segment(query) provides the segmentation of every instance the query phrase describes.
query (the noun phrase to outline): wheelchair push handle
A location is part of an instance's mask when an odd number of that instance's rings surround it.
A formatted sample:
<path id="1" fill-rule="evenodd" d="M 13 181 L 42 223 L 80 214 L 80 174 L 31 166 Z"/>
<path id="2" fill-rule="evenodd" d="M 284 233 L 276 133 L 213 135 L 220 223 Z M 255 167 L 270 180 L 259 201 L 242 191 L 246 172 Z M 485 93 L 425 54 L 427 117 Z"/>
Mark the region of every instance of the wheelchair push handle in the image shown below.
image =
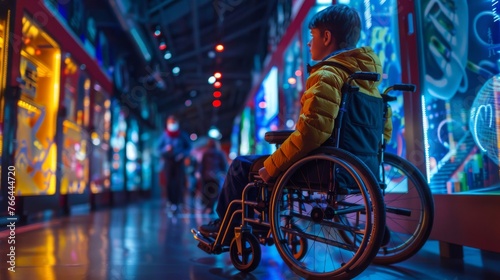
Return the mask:
<path id="1" fill-rule="evenodd" d="M 379 73 L 371 72 L 355 72 L 349 76 L 349 82 L 351 82 L 353 80 L 361 80 L 376 81 L 380 80 L 380 75 Z"/>
<path id="2" fill-rule="evenodd" d="M 412 84 L 397 84 L 393 86 L 393 90 L 402 91 L 415 92 L 416 88 L 416 86 Z"/>
<path id="3" fill-rule="evenodd" d="M 383 96 L 388 94 L 389 92 L 394 90 L 398 91 L 415 92 L 416 88 L 417 87 L 413 84 L 396 84 L 394 85 L 389 87 L 384 91 Z M 393 100 L 388 100 L 391 101 Z"/>

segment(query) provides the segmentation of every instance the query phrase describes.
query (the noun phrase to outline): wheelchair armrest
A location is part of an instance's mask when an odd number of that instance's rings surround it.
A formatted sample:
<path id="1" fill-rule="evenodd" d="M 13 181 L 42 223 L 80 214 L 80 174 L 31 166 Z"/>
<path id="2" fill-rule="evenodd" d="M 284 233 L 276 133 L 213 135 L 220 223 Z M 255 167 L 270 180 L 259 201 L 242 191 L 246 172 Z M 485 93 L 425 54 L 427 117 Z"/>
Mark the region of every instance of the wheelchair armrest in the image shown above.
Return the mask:
<path id="1" fill-rule="evenodd" d="M 265 133 L 265 135 L 264 140 L 269 143 L 272 144 L 281 144 L 288 138 L 290 134 L 294 132 L 294 130 L 281 130 L 277 131 L 269 131 Z"/>

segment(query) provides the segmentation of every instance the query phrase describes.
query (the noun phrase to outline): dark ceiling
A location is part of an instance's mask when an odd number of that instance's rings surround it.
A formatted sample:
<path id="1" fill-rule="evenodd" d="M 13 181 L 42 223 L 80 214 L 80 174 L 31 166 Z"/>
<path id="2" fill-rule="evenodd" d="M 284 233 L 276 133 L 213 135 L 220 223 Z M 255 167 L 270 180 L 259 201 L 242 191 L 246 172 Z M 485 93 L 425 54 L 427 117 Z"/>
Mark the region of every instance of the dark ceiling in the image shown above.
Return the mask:
<path id="1" fill-rule="evenodd" d="M 148 47 L 152 52 L 152 58 L 147 67 L 149 78 L 158 77 L 162 80 L 152 94 L 150 100 L 156 104 L 163 117 L 172 114 L 178 115 L 181 120 L 181 127 L 191 133 L 196 133 L 200 136 L 206 135 L 210 126 L 216 126 L 220 131 L 224 141 L 230 138 L 234 118 L 242 111 L 252 86 L 252 72 L 262 64 L 267 53 L 268 43 L 269 20 L 277 14 L 279 0 L 260 1 L 254 0 L 185 0 L 180 1 L 166 0 L 135 1 L 130 9 L 135 10 L 134 22 L 146 33 Z M 223 95 L 219 98 L 222 105 L 216 109 L 212 105 L 214 98 L 213 93 L 216 89 L 207 80 L 217 71 L 222 74 L 220 91 Z M 221 42 L 225 48 L 223 52 L 215 52 L 215 46 Z M 159 47 L 162 41 L 166 43 L 166 49 L 161 51 Z M 167 51 L 171 53 L 171 58 L 167 60 L 163 56 Z M 180 68 L 179 74 L 175 75 L 171 71 L 176 67 Z M 162 32 L 157 38 L 154 33 L 157 28 Z"/>

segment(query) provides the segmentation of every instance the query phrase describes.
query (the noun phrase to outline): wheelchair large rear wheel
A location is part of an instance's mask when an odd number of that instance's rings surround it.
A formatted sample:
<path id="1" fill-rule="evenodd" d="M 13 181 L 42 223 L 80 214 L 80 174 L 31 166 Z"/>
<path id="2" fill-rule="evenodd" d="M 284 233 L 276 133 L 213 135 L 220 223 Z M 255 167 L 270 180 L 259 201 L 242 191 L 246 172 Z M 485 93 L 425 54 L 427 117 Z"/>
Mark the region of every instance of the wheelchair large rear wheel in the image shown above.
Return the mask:
<path id="1" fill-rule="evenodd" d="M 351 279 L 362 272 L 371 262 L 378 251 L 382 240 L 385 221 L 385 213 L 383 201 L 377 180 L 365 164 L 352 154 L 336 148 L 323 148 L 293 164 L 282 176 L 274 187 L 270 202 L 270 212 L 272 233 L 277 250 L 287 265 L 297 274 L 307 279 Z M 299 258 L 287 239 L 290 235 L 305 240 L 304 254 Z M 345 235 L 354 236 L 346 241 Z"/>
<path id="2" fill-rule="evenodd" d="M 385 153 L 383 166 L 385 175 L 385 182 L 387 185 L 385 192 L 384 200 L 386 207 L 386 225 L 390 232 L 388 243 L 382 246 L 374 260 L 375 263 L 382 264 L 391 264 L 403 261 L 409 258 L 418 252 L 425 243 L 430 234 L 432 227 L 434 215 L 434 207 L 432 195 L 429 187 L 425 178 L 417 168 L 405 159 L 393 154 Z"/>

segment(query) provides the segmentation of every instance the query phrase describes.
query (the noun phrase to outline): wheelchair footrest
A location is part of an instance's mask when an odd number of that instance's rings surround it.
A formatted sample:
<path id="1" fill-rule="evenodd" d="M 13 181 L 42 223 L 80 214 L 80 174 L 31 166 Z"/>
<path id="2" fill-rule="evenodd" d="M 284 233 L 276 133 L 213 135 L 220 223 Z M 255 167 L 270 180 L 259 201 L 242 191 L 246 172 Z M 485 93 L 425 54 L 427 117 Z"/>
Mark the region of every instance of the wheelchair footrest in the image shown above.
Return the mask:
<path id="1" fill-rule="evenodd" d="M 197 230 L 193 228 L 192 230 L 191 228 L 191 233 L 192 233 L 195 240 L 199 241 L 198 247 L 204 251 L 209 254 L 213 254 L 212 245 L 215 242 L 204 236 Z"/>

